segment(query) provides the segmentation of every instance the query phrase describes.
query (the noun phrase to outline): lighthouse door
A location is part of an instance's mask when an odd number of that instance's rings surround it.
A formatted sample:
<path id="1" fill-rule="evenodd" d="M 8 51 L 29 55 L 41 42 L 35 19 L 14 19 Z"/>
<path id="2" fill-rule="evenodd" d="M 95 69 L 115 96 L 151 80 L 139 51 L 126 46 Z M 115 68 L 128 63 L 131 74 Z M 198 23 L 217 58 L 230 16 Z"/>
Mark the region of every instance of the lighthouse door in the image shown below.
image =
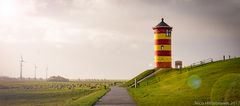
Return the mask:
<path id="1" fill-rule="evenodd" d="M 164 48 L 163 44 L 162 46 L 161 44 L 161 50 L 165 49 Z"/>

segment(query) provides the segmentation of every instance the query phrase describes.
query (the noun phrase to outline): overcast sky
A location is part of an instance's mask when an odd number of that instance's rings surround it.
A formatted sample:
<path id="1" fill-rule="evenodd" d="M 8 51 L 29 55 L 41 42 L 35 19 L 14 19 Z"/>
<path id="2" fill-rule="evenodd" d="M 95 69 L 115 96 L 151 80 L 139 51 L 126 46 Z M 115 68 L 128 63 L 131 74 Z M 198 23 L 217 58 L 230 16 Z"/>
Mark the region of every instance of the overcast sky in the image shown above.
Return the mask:
<path id="1" fill-rule="evenodd" d="M 153 44 L 154 44 L 152 27 L 156 25 L 160 22 L 162 17 L 164 18 L 166 23 L 173 27 L 172 38 L 172 47 L 173 61 L 178 60 L 182 60 L 184 65 L 186 66 L 198 61 L 209 58 L 221 59 L 223 55 L 240 56 L 240 0 L 0 0 L 0 76 L 4 76 L 19 77 L 19 67 L 20 55 L 22 54 L 25 61 L 23 69 L 23 77 L 34 77 L 34 64 L 38 65 L 37 76 L 45 78 L 45 67 L 49 67 L 49 76 L 58 75 L 73 79 L 81 78 L 82 79 L 96 78 L 117 79 L 129 79 L 147 69 L 153 68 L 154 56 Z"/>

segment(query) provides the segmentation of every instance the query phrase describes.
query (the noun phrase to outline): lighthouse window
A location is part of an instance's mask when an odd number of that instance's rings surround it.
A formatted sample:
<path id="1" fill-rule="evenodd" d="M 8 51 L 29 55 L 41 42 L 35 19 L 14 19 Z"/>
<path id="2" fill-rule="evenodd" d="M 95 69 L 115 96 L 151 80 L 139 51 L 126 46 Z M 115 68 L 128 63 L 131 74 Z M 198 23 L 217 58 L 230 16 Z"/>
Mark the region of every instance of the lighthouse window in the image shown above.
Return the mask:
<path id="1" fill-rule="evenodd" d="M 163 44 L 162 46 L 161 44 L 161 50 L 165 49 L 164 48 Z"/>
<path id="2" fill-rule="evenodd" d="M 171 36 L 171 31 L 170 30 L 166 30 L 166 36 L 169 37 Z"/>

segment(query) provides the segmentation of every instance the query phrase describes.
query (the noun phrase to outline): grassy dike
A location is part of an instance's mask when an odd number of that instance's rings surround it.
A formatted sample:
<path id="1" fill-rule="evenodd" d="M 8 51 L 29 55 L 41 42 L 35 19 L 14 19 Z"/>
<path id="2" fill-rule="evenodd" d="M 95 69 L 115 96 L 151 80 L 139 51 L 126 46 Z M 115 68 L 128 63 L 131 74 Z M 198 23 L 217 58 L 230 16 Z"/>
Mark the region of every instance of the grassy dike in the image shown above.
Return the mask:
<path id="1" fill-rule="evenodd" d="M 141 80 L 142 79 L 146 76 L 150 75 L 150 74 L 155 72 L 157 70 L 153 69 L 148 69 L 150 70 L 147 70 L 138 75 L 125 83 L 123 86 L 125 87 L 130 86 L 133 84 L 134 84 L 135 78 L 137 80 Z"/>
<path id="2" fill-rule="evenodd" d="M 179 70 L 174 69 L 170 70 L 163 70 L 158 73 L 154 76 L 144 81 L 139 84 L 138 88 L 130 88 L 128 89 L 130 93 L 136 102 L 138 106 L 177 106 L 205 105 L 209 104 L 214 105 L 225 105 L 229 104 L 236 105 L 240 105 L 240 58 L 235 58 L 237 59 L 232 59 L 224 61 L 220 61 L 207 64 L 197 67 L 191 68 L 193 69 L 186 68 Z"/>

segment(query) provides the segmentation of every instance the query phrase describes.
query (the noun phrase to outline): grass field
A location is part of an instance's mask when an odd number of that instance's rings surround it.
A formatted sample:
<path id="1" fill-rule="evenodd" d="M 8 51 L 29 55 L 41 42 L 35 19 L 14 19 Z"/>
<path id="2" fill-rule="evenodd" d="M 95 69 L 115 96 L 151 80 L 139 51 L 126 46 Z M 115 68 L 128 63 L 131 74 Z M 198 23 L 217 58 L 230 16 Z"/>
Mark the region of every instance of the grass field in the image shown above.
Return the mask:
<path id="1" fill-rule="evenodd" d="M 72 102 L 72 101 L 68 103 L 68 105 L 73 106 L 90 106 L 94 105 L 94 103 L 104 95 L 106 94 L 109 89 L 101 89 L 97 91 L 85 96 L 78 99 Z"/>
<path id="2" fill-rule="evenodd" d="M 197 67 L 191 68 L 186 68 L 179 70 L 175 69 L 169 70 L 163 70 L 158 73 L 154 76 L 144 81 L 139 84 L 138 88 L 129 88 L 130 95 L 131 93 L 138 106 L 161 106 L 159 105 L 168 106 L 175 106 L 182 105 L 180 106 L 201 105 L 226 105 L 230 104 L 235 105 L 240 105 L 240 58 L 230 59 L 232 60 L 221 61 L 210 63 Z"/>
<path id="3" fill-rule="evenodd" d="M 73 106 L 81 104 L 81 106 L 90 106 L 94 103 L 103 95 L 107 92 L 108 88 L 105 88 L 106 83 L 94 83 L 86 82 L 88 83 L 72 82 L 41 82 L 37 81 L 33 82 L 26 81 L 28 82 L 0 82 L 0 106 L 36 106 L 34 105 L 41 106 Z"/>

